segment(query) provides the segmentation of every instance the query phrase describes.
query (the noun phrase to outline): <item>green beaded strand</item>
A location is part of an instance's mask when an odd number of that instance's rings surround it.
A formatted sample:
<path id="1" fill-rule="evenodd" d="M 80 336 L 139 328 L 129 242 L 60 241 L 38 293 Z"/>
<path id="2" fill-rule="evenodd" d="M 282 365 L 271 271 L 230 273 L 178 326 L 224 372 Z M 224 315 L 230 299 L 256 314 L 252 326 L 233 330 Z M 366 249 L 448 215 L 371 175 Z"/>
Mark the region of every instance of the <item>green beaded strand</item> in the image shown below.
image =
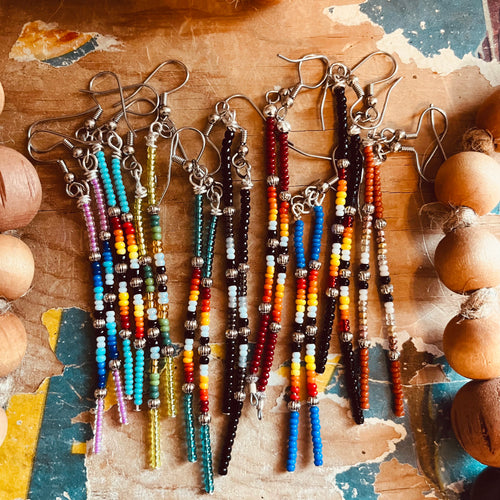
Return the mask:
<path id="1" fill-rule="evenodd" d="M 210 428 L 209 424 L 205 424 L 201 426 L 200 430 L 201 438 L 202 455 L 203 469 L 203 479 L 206 493 L 214 493 L 214 481 L 212 463 L 212 454 L 210 438 Z"/>
<path id="2" fill-rule="evenodd" d="M 184 404 L 184 413 L 185 421 L 186 437 L 188 457 L 188 462 L 196 462 L 197 460 L 196 444 L 195 439 L 194 417 L 193 414 L 193 393 L 184 394 L 183 400 Z"/>

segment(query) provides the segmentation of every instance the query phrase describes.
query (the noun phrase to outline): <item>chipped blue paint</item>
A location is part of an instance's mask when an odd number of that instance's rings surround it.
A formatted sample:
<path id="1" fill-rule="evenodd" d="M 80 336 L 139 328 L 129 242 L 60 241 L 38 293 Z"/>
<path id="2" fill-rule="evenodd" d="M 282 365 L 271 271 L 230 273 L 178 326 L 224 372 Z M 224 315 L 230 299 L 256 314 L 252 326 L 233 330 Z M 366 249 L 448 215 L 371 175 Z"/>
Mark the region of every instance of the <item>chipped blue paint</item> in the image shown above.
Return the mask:
<path id="1" fill-rule="evenodd" d="M 483 9 L 482 0 L 470 0 L 457 4 L 457 0 L 368 0 L 360 6 L 360 10 L 364 13 L 375 23 L 383 27 L 386 33 L 391 33 L 401 28 L 406 38 L 427 57 L 439 54 L 440 49 L 451 48 L 457 57 L 461 58 L 468 53 L 476 55 L 486 33 L 486 27 Z"/>
<path id="2" fill-rule="evenodd" d="M 48 59 L 42 60 L 42 62 L 46 63 L 56 68 L 68 66 L 74 63 L 86 55 L 98 49 L 99 45 L 97 38 L 95 36 L 83 45 L 67 53 L 60 56 Z"/>
<path id="3" fill-rule="evenodd" d="M 89 314 L 79 309 L 72 308 L 63 311 L 58 340 L 55 352 L 57 357 L 65 365 L 62 376 L 55 376 L 50 379 L 46 403 L 35 456 L 29 494 L 31 500 L 64 498 L 65 491 L 72 500 L 83 500 L 87 499 L 85 455 L 72 453 L 72 443 L 77 442 L 85 442 L 92 437 L 91 425 L 84 423 L 72 423 L 72 419 L 85 412 L 89 411 L 93 405 L 92 400 L 92 389 L 95 385 L 92 366 L 94 346 L 94 335 Z"/>

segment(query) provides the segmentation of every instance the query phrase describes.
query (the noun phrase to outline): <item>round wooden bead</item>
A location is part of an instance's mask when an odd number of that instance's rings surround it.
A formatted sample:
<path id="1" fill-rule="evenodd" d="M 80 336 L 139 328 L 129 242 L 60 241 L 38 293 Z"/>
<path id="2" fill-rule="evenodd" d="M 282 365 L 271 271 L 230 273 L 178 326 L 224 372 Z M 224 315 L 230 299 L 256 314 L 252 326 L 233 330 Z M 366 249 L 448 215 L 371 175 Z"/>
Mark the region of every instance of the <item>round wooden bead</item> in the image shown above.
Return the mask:
<path id="1" fill-rule="evenodd" d="M 34 259 L 30 248 L 20 239 L 10 235 L 4 234 L 0 234 L 0 297 L 4 297 L 9 300 L 14 300 L 25 294 L 29 289 L 32 283 L 34 274 Z"/>
<path id="2" fill-rule="evenodd" d="M 436 248 L 434 263 L 437 272 L 443 284 L 456 293 L 466 293 L 482 288 L 491 288 L 500 285 L 500 242 L 493 234 L 479 226 L 471 226 L 457 229 L 447 234 L 439 243 Z"/>
<path id="3" fill-rule="evenodd" d="M 495 467 L 500 467 L 500 435 L 498 431 L 500 424 L 500 379 L 496 378 L 491 380 L 481 381 L 472 381 L 463 386 L 457 393 L 452 404 L 451 415 L 452 428 L 460 444 L 468 454 L 483 464 Z"/>
<path id="4" fill-rule="evenodd" d="M 0 344 L 2 347 L 0 351 L 0 377 L 4 377 L 16 369 L 20 364 L 26 351 L 27 343 L 27 336 L 26 331 L 20 319 L 14 314 L 9 312 L 0 316 Z"/>
<path id="5" fill-rule="evenodd" d="M 38 211 L 41 202 L 42 196 L 41 184 L 36 171 L 32 164 L 21 154 L 11 148 L 0 146 L 0 232 L 1 232 L 26 226 L 34 217 Z"/>
<path id="6" fill-rule="evenodd" d="M 451 367 L 462 376 L 473 379 L 488 379 L 500 377 L 500 314 L 495 312 L 484 318 L 472 319 L 466 319 L 459 315 L 452 318 L 445 328 L 443 336 L 443 347 L 444 353 Z"/>
<path id="7" fill-rule="evenodd" d="M 5 96 L 3 88 L 1 82 L 0 84 L 0 114 L 2 113 L 4 106 L 5 100 Z"/>
<path id="8" fill-rule="evenodd" d="M 486 130 L 491 133 L 497 150 L 500 146 L 500 88 L 497 88 L 482 104 L 479 108 L 476 117 L 476 125 L 480 128 Z"/>
<path id="9" fill-rule="evenodd" d="M 5 439 L 7 433 L 8 425 L 8 421 L 6 413 L 3 409 L 4 408 L 0 408 L 0 446 L 2 445 Z"/>
<path id="10" fill-rule="evenodd" d="M 435 180 L 435 193 L 438 200 L 444 204 L 456 206 L 465 206 L 471 208 L 479 215 L 487 214 L 500 202 L 500 165 L 491 157 L 483 153 L 471 151 L 466 151 L 454 155 L 447 159 L 438 170 Z"/>
<path id="11" fill-rule="evenodd" d="M 470 500 L 498 500 L 500 497 L 500 469 L 491 467 L 488 467 L 481 472 L 474 482 L 471 491 Z"/>

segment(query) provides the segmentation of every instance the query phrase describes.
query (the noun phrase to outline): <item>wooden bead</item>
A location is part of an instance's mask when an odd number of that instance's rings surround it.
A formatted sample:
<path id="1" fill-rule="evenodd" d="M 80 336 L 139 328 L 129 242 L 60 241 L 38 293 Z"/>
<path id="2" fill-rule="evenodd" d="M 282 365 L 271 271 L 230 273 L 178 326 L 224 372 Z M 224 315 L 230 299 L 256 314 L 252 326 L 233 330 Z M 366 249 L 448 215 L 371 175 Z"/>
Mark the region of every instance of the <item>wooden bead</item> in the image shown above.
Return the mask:
<path id="1" fill-rule="evenodd" d="M 20 239 L 10 235 L 4 234 L 0 234 L 0 296 L 12 300 L 18 299 L 28 291 L 32 283 L 34 272 L 34 260 L 33 255 L 29 247 Z"/>
<path id="2" fill-rule="evenodd" d="M 5 96 L 3 88 L 1 82 L 0 84 L 0 114 L 2 113 L 4 106 L 5 100 Z"/>
<path id="3" fill-rule="evenodd" d="M 452 318 L 445 328 L 443 336 L 443 347 L 444 353 L 451 367 L 462 376 L 473 379 L 488 379 L 500 377 L 500 314 L 494 313 L 485 318 L 473 319 L 465 319 L 459 315 Z"/>
<path id="4" fill-rule="evenodd" d="M 486 130 L 492 134 L 496 149 L 498 151 L 500 144 L 500 88 L 497 88 L 482 104 L 479 108 L 476 117 L 476 125 L 480 128 Z"/>
<path id="5" fill-rule="evenodd" d="M 4 408 L 0 408 L 0 446 L 2 445 L 5 439 L 7 433 L 8 425 L 8 421 L 6 413 L 3 409 Z"/>
<path id="6" fill-rule="evenodd" d="M 41 185 L 36 171 L 32 164 L 21 154 L 14 150 L 4 146 L 0 146 L 0 232 L 15 229 L 26 226 L 35 216 L 40 206 L 42 195 Z"/>
<path id="7" fill-rule="evenodd" d="M 500 469 L 488 467 L 482 471 L 476 479 L 471 489 L 470 500 L 498 500 L 500 497 Z"/>
<path id="8" fill-rule="evenodd" d="M 26 331 L 20 319 L 14 314 L 9 312 L 0 316 L 0 344 L 2 347 L 0 351 L 0 377 L 4 377 L 16 369 L 20 364 L 26 351 L 27 343 L 27 336 Z"/>
<path id="9" fill-rule="evenodd" d="M 500 201 L 500 165 L 492 158 L 486 154 L 472 151 L 465 151 L 452 156 L 442 164 L 435 177 L 435 193 L 438 200 L 444 204 L 456 206 L 465 206 L 471 208 L 479 215 L 484 215 L 490 212 Z"/>
<path id="10" fill-rule="evenodd" d="M 452 404 L 451 417 L 452 427 L 459 442 L 466 452 L 481 463 L 494 467 L 500 467 L 500 435 L 498 431 L 500 424 L 500 379 L 496 378 L 491 380 L 481 381 L 472 381 L 463 386 L 457 393 Z"/>
<path id="11" fill-rule="evenodd" d="M 447 234 L 437 245 L 434 262 L 436 270 L 443 284 L 456 293 L 467 293 L 478 289 L 495 287 L 500 284 L 500 242 L 493 234 L 479 226 L 471 226 L 469 227 L 459 228 Z"/>

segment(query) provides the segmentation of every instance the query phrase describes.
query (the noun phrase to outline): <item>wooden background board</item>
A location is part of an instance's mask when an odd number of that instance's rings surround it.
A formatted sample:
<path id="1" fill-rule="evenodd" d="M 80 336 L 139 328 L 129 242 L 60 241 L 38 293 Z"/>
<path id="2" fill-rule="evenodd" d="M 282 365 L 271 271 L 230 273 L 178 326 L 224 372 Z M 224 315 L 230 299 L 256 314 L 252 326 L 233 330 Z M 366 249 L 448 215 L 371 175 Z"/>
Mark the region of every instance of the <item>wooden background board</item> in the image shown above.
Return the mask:
<path id="1" fill-rule="evenodd" d="M 27 127 L 35 120 L 87 109 L 90 100 L 78 93 L 98 70 L 116 71 L 124 84 L 140 81 L 164 59 L 181 59 L 191 70 L 191 79 L 183 90 L 171 96 L 172 115 L 178 127 L 188 125 L 202 127 L 217 100 L 241 91 L 262 104 L 265 91 L 296 83 L 296 67 L 276 57 L 279 52 L 292 58 L 317 52 L 351 66 L 376 48 L 384 29 L 369 22 L 350 25 L 336 23 L 325 14 L 327 7 L 356 5 L 357 1 L 287 0 L 274 4 L 244 2 L 204 1 L 40 2 L 4 0 L 0 6 L 3 28 L 0 38 L 0 78 L 6 94 L 5 110 L 0 117 L 0 143 L 25 152 Z M 377 464 L 370 495 L 358 498 L 407 499 L 460 497 L 433 468 L 432 429 L 421 427 L 437 416 L 421 414 L 435 383 L 455 380 L 432 361 L 438 358 L 442 327 L 457 310 L 459 299 L 439 284 L 432 266 L 432 252 L 441 234 L 418 215 L 422 203 L 432 200 L 432 189 L 420 183 L 411 154 L 391 155 L 382 170 L 389 243 L 389 258 L 396 294 L 397 320 L 405 340 L 410 335 L 421 348 L 405 353 L 405 393 L 409 399 L 406 426 L 375 418 L 363 427 L 353 426 L 342 397 L 325 397 L 321 407 L 325 437 L 325 466 L 321 469 L 312 467 L 306 426 L 301 427 L 300 457 L 296 474 L 284 473 L 284 448 L 286 440 L 286 410 L 280 397 L 287 381 L 278 377 L 270 388 L 264 422 L 258 422 L 252 409 L 245 408 L 228 477 L 216 479 L 217 498 L 271 498 L 277 495 L 284 498 L 355 498 L 353 491 L 343 487 L 338 475 Z M 62 374 L 63 366 L 49 345 L 49 337 L 41 319 L 46 310 L 57 309 L 80 308 L 88 312 L 90 300 L 86 246 L 79 212 L 65 195 L 59 170 L 42 164 L 38 168 L 44 191 L 41 211 L 34 221 L 20 232 L 35 254 L 37 269 L 32 291 L 13 306 L 29 330 L 29 349 L 22 366 L 14 375 L 12 393 L 34 392 L 46 377 Z M 199 466 L 183 462 L 183 428 L 181 419 L 163 422 L 163 467 L 161 472 L 146 470 L 146 415 L 133 413 L 127 430 L 119 429 L 112 409 L 106 416 L 105 451 L 98 457 L 88 452 L 85 461 L 88 498 L 180 498 L 201 496 Z M 460 149 L 460 134 L 472 124 L 476 108 L 491 91 L 491 85 L 475 65 L 464 67 L 444 75 L 410 62 L 402 63 L 398 51 L 394 52 L 403 79 L 392 94 L 385 124 L 413 131 L 421 111 L 431 102 L 447 111 L 451 128 L 444 145 L 450 155 Z M 162 207 L 174 341 L 182 344 L 182 330 L 189 275 L 191 206 L 188 185 L 182 170 L 175 171 Z M 115 36 L 122 44 L 114 51 L 94 51 L 68 67 L 55 68 L 36 61 L 18 62 L 8 55 L 26 21 L 56 22 L 60 28 Z M 239 121 L 248 128 L 254 182 L 250 248 L 252 271 L 249 292 L 254 332 L 262 282 L 266 203 L 261 120 L 246 104 L 235 101 Z M 331 97 L 326 106 L 327 132 L 320 131 L 316 91 L 298 99 L 290 114 L 293 131 L 291 139 L 308 151 L 328 153 L 334 129 Z M 216 247 L 213 341 L 223 343 L 225 298 L 223 274 L 224 249 L 221 240 Z M 328 176 L 331 166 L 326 162 L 291 155 L 291 190 Z M 387 60 L 377 58 L 359 70 L 360 79 L 372 79 L 390 69 Z M 381 331 L 380 308 L 372 287 L 370 298 L 370 318 L 375 333 Z M 388 457 L 407 432 L 407 451 L 414 448 L 412 460 Z M 223 418 L 214 410 L 213 438 L 215 457 L 220 449 Z M 276 374 L 288 357 L 288 340 L 280 341 L 275 359 Z M 164 73 L 152 83 L 159 89 L 169 88 L 178 74 Z M 214 387 L 220 388 L 221 359 L 213 356 Z M 291 330 L 292 293 L 285 306 L 285 333 Z M 500 226 L 498 216 L 486 216 L 483 223 L 499 234 Z M 168 145 L 164 144 L 159 155 L 165 179 Z M 424 133 L 413 145 L 424 152 L 430 136 Z M 307 78 L 316 78 L 319 67 L 308 69 Z M 88 423 L 92 418 L 87 412 L 77 418 Z M 217 393 L 212 407 L 219 408 Z M 340 351 L 335 343 L 331 352 Z"/>

